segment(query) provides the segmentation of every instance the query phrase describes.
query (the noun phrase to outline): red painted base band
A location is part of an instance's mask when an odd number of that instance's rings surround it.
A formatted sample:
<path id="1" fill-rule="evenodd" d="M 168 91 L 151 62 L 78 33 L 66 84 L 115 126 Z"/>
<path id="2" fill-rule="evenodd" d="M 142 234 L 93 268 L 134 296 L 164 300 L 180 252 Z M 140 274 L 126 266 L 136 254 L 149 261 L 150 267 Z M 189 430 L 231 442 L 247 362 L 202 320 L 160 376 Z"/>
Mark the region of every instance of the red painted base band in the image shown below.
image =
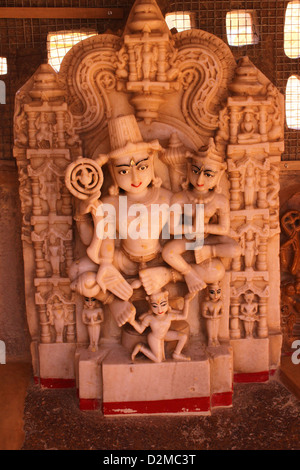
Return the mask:
<path id="1" fill-rule="evenodd" d="M 221 407 L 227 407 L 232 406 L 232 401 L 233 393 L 231 390 L 230 392 L 216 393 L 212 395 L 211 400 L 211 406 L 212 408 Z"/>
<path id="2" fill-rule="evenodd" d="M 99 399 L 80 399 L 79 402 L 79 406 L 80 410 L 85 411 L 93 411 L 100 410 L 101 408 L 101 400 Z"/>
<path id="3" fill-rule="evenodd" d="M 153 414 L 176 413 L 189 413 L 210 412 L 210 397 L 200 397 L 198 398 L 188 398 L 168 400 L 145 401 L 137 402 L 138 401 L 130 402 L 121 402 L 103 403 L 103 415 L 119 415 L 142 414 Z"/>
<path id="4" fill-rule="evenodd" d="M 35 383 L 39 384 L 42 388 L 57 389 L 69 388 L 73 388 L 77 385 L 75 379 L 71 379 L 51 378 L 39 378 L 35 377 Z"/>
<path id="5" fill-rule="evenodd" d="M 247 373 L 238 373 L 234 374 L 234 382 L 237 383 L 250 383 L 256 382 L 254 383 L 264 382 L 268 381 L 270 375 L 269 371 L 261 371 L 263 372 Z"/>

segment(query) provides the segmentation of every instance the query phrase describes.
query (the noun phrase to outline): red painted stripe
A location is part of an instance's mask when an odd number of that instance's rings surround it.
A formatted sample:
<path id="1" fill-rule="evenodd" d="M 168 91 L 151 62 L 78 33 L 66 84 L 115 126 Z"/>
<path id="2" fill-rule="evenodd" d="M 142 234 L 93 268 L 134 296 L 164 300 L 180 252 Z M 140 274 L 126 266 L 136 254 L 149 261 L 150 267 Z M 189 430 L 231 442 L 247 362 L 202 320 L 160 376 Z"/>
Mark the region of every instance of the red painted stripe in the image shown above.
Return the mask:
<path id="1" fill-rule="evenodd" d="M 119 415 L 142 414 L 152 414 L 175 413 L 183 413 L 208 412 L 210 409 L 210 397 L 196 397 L 194 398 L 188 398 L 168 400 L 146 401 L 122 402 L 111 402 L 103 403 L 103 415 Z"/>
<path id="2" fill-rule="evenodd" d="M 211 406 L 212 408 L 219 407 L 225 407 L 232 406 L 232 399 L 233 393 L 231 390 L 230 392 L 214 393 L 211 398 Z"/>
<path id="3" fill-rule="evenodd" d="M 234 382 L 236 383 L 240 383 L 261 382 L 265 382 L 269 380 L 269 371 L 261 371 L 263 372 L 247 373 L 238 373 L 234 374 Z"/>
<path id="4" fill-rule="evenodd" d="M 41 378 L 39 379 L 41 388 L 58 388 L 56 389 L 63 388 L 74 388 L 76 384 L 76 383 L 75 379 L 71 379 L 51 378 Z"/>
<path id="5" fill-rule="evenodd" d="M 85 411 L 95 411 L 100 409 L 101 407 L 101 400 L 99 399 L 80 399 L 79 402 L 79 406 L 80 410 Z"/>

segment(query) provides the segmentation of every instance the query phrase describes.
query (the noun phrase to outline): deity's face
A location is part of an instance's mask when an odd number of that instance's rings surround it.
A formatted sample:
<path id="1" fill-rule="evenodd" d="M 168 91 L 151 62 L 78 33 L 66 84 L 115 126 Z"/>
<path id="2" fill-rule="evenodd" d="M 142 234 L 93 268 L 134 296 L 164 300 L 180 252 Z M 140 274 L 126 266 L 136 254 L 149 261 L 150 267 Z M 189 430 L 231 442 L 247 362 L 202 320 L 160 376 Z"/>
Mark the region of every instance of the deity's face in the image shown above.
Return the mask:
<path id="1" fill-rule="evenodd" d="M 193 158 L 189 165 L 188 173 L 188 177 L 190 182 L 198 192 L 204 193 L 208 192 L 218 185 L 222 172 L 218 163 L 214 162 L 210 159 L 206 158 Z"/>
<path id="2" fill-rule="evenodd" d="M 98 299 L 87 297 L 85 297 L 85 306 L 89 308 L 95 308 L 97 300 Z"/>
<path id="3" fill-rule="evenodd" d="M 162 292 L 160 293 L 151 295 L 149 301 L 151 308 L 152 312 L 156 315 L 162 315 L 166 313 L 169 309 L 168 297 L 168 293 L 166 292 Z"/>
<path id="4" fill-rule="evenodd" d="M 210 287 L 209 285 L 208 292 L 210 300 L 214 301 L 214 302 L 218 301 L 221 297 L 221 288 L 218 286 L 211 285 Z"/>
<path id="5" fill-rule="evenodd" d="M 253 302 L 254 298 L 254 293 L 252 292 L 248 292 L 244 294 L 245 300 L 247 303 L 251 304 Z"/>
<path id="6" fill-rule="evenodd" d="M 125 156 L 113 160 L 112 165 L 112 169 L 116 183 L 123 190 L 128 193 L 138 194 L 144 191 L 150 184 L 153 178 L 153 160 L 147 153 L 143 152 L 130 156 Z"/>

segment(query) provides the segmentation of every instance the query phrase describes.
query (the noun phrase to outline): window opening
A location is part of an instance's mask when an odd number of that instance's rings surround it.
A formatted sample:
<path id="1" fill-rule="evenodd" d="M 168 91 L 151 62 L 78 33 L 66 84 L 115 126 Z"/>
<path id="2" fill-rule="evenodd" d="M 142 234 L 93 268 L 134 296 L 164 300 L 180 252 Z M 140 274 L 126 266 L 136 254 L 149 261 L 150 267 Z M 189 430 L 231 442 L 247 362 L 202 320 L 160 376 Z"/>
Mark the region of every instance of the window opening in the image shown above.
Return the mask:
<path id="1" fill-rule="evenodd" d="M 174 28 L 176 28 L 178 32 L 180 32 L 191 29 L 191 28 L 195 27 L 194 15 L 190 12 L 183 12 L 177 11 L 179 12 L 174 12 L 166 14 L 165 19 L 166 22 L 170 30 Z"/>
<path id="2" fill-rule="evenodd" d="M 286 55 L 290 58 L 294 59 L 300 56 L 300 1 L 292 1 L 288 3 L 285 14 L 284 33 L 284 50 Z"/>
<path id="3" fill-rule="evenodd" d="M 8 70 L 7 69 L 7 58 L 5 57 L 0 57 L 0 75 L 6 75 Z"/>
<path id="4" fill-rule="evenodd" d="M 300 80 L 298 76 L 292 75 L 288 80 L 286 88 L 286 98 L 285 102 L 286 110 L 286 120 L 287 126 L 291 129 L 300 129 Z"/>
<path id="5" fill-rule="evenodd" d="M 88 31 L 90 32 L 74 31 L 60 31 L 62 32 L 49 33 L 47 39 L 48 63 L 58 72 L 60 68 L 61 63 L 64 57 L 71 48 L 76 44 L 81 41 L 97 34 L 96 32 Z"/>
<path id="6" fill-rule="evenodd" d="M 228 44 L 231 46 L 238 46 L 238 47 L 246 45 L 256 44 L 259 42 L 258 25 L 256 12 L 252 10 L 234 10 L 226 13 L 226 29 Z"/>

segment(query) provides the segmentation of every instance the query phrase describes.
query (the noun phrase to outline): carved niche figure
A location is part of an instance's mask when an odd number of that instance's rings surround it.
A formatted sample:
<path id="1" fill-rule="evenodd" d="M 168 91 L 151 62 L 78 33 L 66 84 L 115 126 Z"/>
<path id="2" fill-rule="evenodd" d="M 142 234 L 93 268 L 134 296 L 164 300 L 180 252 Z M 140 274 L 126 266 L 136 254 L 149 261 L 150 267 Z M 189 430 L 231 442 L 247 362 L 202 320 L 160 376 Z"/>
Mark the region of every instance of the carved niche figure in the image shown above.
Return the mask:
<path id="1" fill-rule="evenodd" d="M 139 320 L 135 320 L 135 311 L 128 321 L 141 335 L 148 326 L 152 331 L 147 335 L 148 347 L 141 343 L 136 344 L 131 356 L 133 360 L 140 351 L 150 359 L 155 362 L 162 362 L 165 358 L 164 341 L 177 341 L 176 347 L 172 355 L 173 359 L 178 360 L 183 360 L 187 361 L 191 358 L 181 353 L 186 343 L 188 338 L 186 334 L 172 329 L 171 326 L 172 321 L 188 319 L 189 306 L 196 293 L 191 294 L 189 293 L 185 296 L 184 307 L 182 312 L 172 309 L 168 303 L 168 291 L 161 291 L 147 298 L 151 310 L 140 316 Z"/>
<path id="2" fill-rule="evenodd" d="M 218 338 L 219 331 L 219 327 L 220 319 L 223 314 L 223 303 L 221 299 L 221 289 L 219 283 L 207 285 L 207 298 L 202 303 L 202 315 L 206 320 L 206 327 L 208 339 L 208 346 L 211 347 L 211 346 L 215 347 L 220 345 Z"/>
<path id="3" fill-rule="evenodd" d="M 47 244 L 46 260 L 50 262 L 52 270 L 52 276 L 59 276 L 60 274 L 60 263 L 64 261 L 63 250 L 63 246 L 62 242 L 59 238 L 58 239 L 54 233 L 51 233 Z"/>
<path id="4" fill-rule="evenodd" d="M 241 315 L 240 313 L 239 318 L 243 321 L 245 332 L 245 337 L 248 338 L 253 337 L 253 333 L 254 327 L 255 322 L 259 320 L 259 315 L 257 315 L 258 311 L 258 303 L 254 301 L 254 293 L 251 291 L 247 291 L 244 295 L 245 302 L 241 303 L 240 309 Z"/>
<path id="5" fill-rule="evenodd" d="M 261 136 L 258 132 L 258 123 L 255 114 L 257 114 L 253 108 L 247 107 L 244 111 L 244 115 L 240 127 L 241 133 L 237 136 L 238 143 L 246 144 L 253 143 L 257 143 L 261 141 Z"/>
<path id="6" fill-rule="evenodd" d="M 55 296 L 52 301 L 52 302 L 48 304 L 48 309 L 47 313 L 48 315 L 50 325 L 54 326 L 56 336 L 55 341 L 57 343 L 62 343 L 63 341 L 64 329 L 67 324 L 67 314 L 65 306 L 59 298 L 58 296 Z"/>

